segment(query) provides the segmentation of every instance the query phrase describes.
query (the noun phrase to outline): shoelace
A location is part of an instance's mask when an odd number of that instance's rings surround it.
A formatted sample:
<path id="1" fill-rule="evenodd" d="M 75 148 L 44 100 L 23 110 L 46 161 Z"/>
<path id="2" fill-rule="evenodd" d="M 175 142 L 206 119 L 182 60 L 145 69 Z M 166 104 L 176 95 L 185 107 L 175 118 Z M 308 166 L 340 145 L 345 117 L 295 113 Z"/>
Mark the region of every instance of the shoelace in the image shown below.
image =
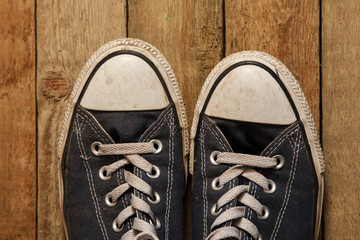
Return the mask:
<path id="1" fill-rule="evenodd" d="M 147 175 L 152 178 L 157 178 L 160 174 L 159 168 L 152 164 L 138 154 L 152 153 L 156 154 L 160 152 L 162 148 L 161 142 L 158 140 L 152 140 L 149 142 L 113 144 L 102 144 L 99 142 L 94 142 L 91 146 L 92 151 L 96 156 L 113 155 L 122 155 L 124 158 L 109 165 L 102 167 L 99 172 L 101 179 L 106 180 L 119 170 L 129 164 L 131 164 L 146 172 Z M 128 231 L 122 236 L 121 240 L 148 239 L 158 240 L 156 233 L 156 229 L 160 228 L 160 223 L 148 203 L 138 197 L 133 193 L 130 194 L 130 205 L 121 211 L 112 224 L 112 227 L 115 232 L 121 232 L 126 220 L 135 215 L 132 229 Z M 124 170 L 125 183 L 118 186 L 105 196 L 105 202 L 110 207 L 116 205 L 118 200 L 128 189 L 132 188 L 137 190 L 148 196 L 148 200 L 153 204 L 156 204 L 160 202 L 159 194 L 154 191 L 150 185 L 143 180 L 127 170 Z M 150 218 L 150 223 L 137 217 L 137 210 L 147 214 Z"/>
<path id="2" fill-rule="evenodd" d="M 207 238 L 207 240 L 217 240 L 231 238 L 240 239 L 240 234 L 242 230 L 248 232 L 254 239 L 258 240 L 262 239 L 258 229 L 251 221 L 245 218 L 245 205 L 247 206 L 255 212 L 260 219 L 264 219 L 268 217 L 269 213 L 268 208 L 260 203 L 256 198 L 248 193 L 249 185 L 239 185 L 232 188 L 223 195 L 220 198 L 211 209 L 211 214 L 217 217 L 211 227 L 211 229 L 214 229 Z M 266 193 L 273 193 L 277 187 L 272 180 L 266 178 L 260 173 L 249 167 L 266 168 L 271 168 L 280 169 L 284 164 L 284 159 L 282 156 L 278 155 L 271 158 L 269 157 L 227 152 L 222 153 L 215 151 L 210 155 L 210 160 L 213 165 L 226 164 L 234 165 L 221 174 L 221 175 L 213 180 L 212 187 L 214 190 L 218 190 L 222 188 L 224 184 L 239 176 L 244 177 L 260 186 Z M 235 206 L 224 211 L 219 215 L 221 208 L 233 200 L 236 200 L 244 205 L 244 206 Z M 223 224 L 229 221 L 232 222 L 231 226 L 224 226 Z"/>

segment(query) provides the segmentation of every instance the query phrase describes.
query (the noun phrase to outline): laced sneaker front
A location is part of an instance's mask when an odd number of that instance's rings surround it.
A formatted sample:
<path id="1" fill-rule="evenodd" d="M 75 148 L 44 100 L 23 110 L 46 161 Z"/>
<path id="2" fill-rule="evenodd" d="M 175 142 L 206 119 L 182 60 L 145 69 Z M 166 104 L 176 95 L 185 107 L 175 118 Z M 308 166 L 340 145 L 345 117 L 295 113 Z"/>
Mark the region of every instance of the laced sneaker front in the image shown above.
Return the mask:
<path id="1" fill-rule="evenodd" d="M 239 238 L 241 230 L 245 231 L 251 235 L 254 239 L 262 239 L 258 229 L 252 222 L 245 217 L 246 206 L 257 214 L 259 219 L 267 219 L 269 215 L 269 212 L 268 208 L 252 195 L 249 194 L 249 185 L 239 185 L 232 188 L 223 195 L 220 198 L 213 206 L 211 209 L 211 214 L 217 217 L 211 227 L 211 229 L 216 229 L 206 238 L 210 240 L 229 238 Z M 220 189 L 228 182 L 236 178 L 241 176 L 256 184 L 262 188 L 265 193 L 271 194 L 275 192 L 276 188 L 276 183 L 272 180 L 265 177 L 260 173 L 253 169 L 254 168 L 281 169 L 284 163 L 284 158 L 279 155 L 272 158 L 260 156 L 227 152 L 229 153 L 222 153 L 215 151 L 210 155 L 210 160 L 213 165 L 224 164 L 228 164 L 232 166 L 219 176 L 212 181 L 212 188 L 216 191 Z M 228 209 L 220 214 L 220 209 L 235 200 L 244 206 L 235 206 Z M 232 222 L 231 226 L 225 226 L 228 221 Z"/>
<path id="2" fill-rule="evenodd" d="M 183 239 L 183 202 L 186 176 L 185 161 L 188 150 L 186 115 L 174 74 L 167 62 L 157 49 L 144 41 L 133 39 L 120 39 L 109 43 L 100 48 L 88 61 L 74 86 L 65 117 L 59 143 L 60 181 L 60 198 L 66 235 L 66 239 L 102 239 L 107 240 L 120 239 L 124 240 L 143 239 Z"/>
<path id="3" fill-rule="evenodd" d="M 162 143 L 158 140 L 152 140 L 147 143 L 106 144 L 102 144 L 99 142 L 94 142 L 91 147 L 93 154 L 97 156 L 116 155 L 122 155 L 124 158 L 109 165 L 101 167 L 99 171 L 99 175 L 102 180 L 106 181 L 115 173 L 129 164 L 131 164 L 146 173 L 150 178 L 158 179 L 160 175 L 160 171 L 158 167 L 150 163 L 138 154 L 145 154 L 149 153 L 156 154 L 160 153 L 162 149 Z M 136 216 L 134 219 L 133 228 L 124 234 L 121 239 L 126 240 L 150 238 L 151 239 L 157 240 L 156 229 L 159 229 L 161 225 L 159 220 L 155 215 L 149 204 L 131 192 L 130 197 L 130 205 L 122 210 L 113 222 L 112 227 L 115 232 L 120 232 L 123 228 L 125 222 L 130 218 L 136 215 L 137 211 L 140 211 L 147 214 L 150 218 L 150 222 L 144 221 Z M 142 193 L 147 195 L 148 201 L 152 204 L 160 204 L 160 197 L 158 193 L 154 191 L 150 185 L 140 178 L 135 175 L 131 172 L 124 170 L 124 175 L 125 183 L 118 186 L 110 192 L 105 195 L 105 202 L 107 206 L 112 207 L 116 204 L 121 196 L 131 188 Z"/>
<path id="4" fill-rule="evenodd" d="M 230 239 L 248 240 L 253 239 L 317 239 L 320 225 L 322 207 L 324 162 L 320 145 L 312 116 L 302 91 L 291 72 L 278 60 L 268 54 L 254 51 L 245 51 L 228 56 L 214 67 L 203 86 L 195 110 L 191 134 L 190 170 L 193 174 L 192 221 L 192 238 L 205 240 Z"/>

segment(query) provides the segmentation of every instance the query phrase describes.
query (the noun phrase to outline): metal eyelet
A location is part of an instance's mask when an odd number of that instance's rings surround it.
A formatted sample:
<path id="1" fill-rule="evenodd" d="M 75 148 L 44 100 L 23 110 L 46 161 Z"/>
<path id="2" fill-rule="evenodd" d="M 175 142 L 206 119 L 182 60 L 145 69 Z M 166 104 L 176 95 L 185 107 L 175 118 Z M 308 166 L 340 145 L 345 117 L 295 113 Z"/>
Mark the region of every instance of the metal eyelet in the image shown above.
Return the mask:
<path id="1" fill-rule="evenodd" d="M 155 139 L 151 140 L 150 139 L 150 144 L 151 142 L 156 150 L 153 154 L 159 154 L 162 150 L 163 146 L 160 140 Z"/>
<path id="2" fill-rule="evenodd" d="M 93 142 L 91 145 L 91 149 L 92 153 L 96 156 L 99 156 L 99 151 L 98 153 L 99 148 L 99 144 L 100 145 L 102 144 L 99 142 Z"/>
<path id="3" fill-rule="evenodd" d="M 222 152 L 219 151 L 213 151 L 210 156 L 210 162 L 214 165 L 218 165 L 221 163 L 216 162 L 217 156 L 217 155 Z"/>
<path id="4" fill-rule="evenodd" d="M 105 197 L 105 202 L 107 206 L 112 207 L 116 205 L 117 201 L 114 201 L 113 203 L 112 197 L 111 199 L 110 193 L 107 193 Z"/>
<path id="5" fill-rule="evenodd" d="M 285 160 L 283 156 L 279 155 L 276 155 L 272 158 L 275 158 L 277 162 L 277 165 L 273 168 L 275 169 L 279 169 L 283 168 L 284 164 L 285 164 Z"/>
<path id="6" fill-rule="evenodd" d="M 155 179 L 159 177 L 160 175 L 160 169 L 155 165 L 154 164 L 151 172 L 152 173 L 146 173 L 148 177 L 149 177 L 153 179 Z"/>
<path id="7" fill-rule="evenodd" d="M 158 218 L 156 218 L 155 223 L 154 225 L 153 219 L 152 221 L 150 218 L 150 224 L 154 226 L 156 228 L 154 229 L 158 229 L 157 230 L 161 228 L 161 224 Z"/>
<path id="8" fill-rule="evenodd" d="M 107 176 L 106 171 L 107 173 L 106 167 L 108 166 L 105 166 L 101 167 L 99 171 L 99 175 L 100 179 L 105 180 L 109 180 L 111 177 L 111 175 Z"/>
<path id="9" fill-rule="evenodd" d="M 262 240 L 262 235 L 261 237 L 260 233 L 257 240 Z"/>
<path id="10" fill-rule="evenodd" d="M 219 181 L 219 177 L 217 177 L 212 181 L 212 185 L 211 185 L 214 191 L 215 189 L 216 191 L 222 189 L 223 187 L 223 185 L 220 185 Z"/>
<path id="11" fill-rule="evenodd" d="M 257 215 L 259 219 L 264 220 L 268 218 L 269 216 L 269 209 L 265 206 L 263 206 L 263 209 L 260 216 L 259 214 Z"/>
<path id="12" fill-rule="evenodd" d="M 154 192 L 154 195 L 155 199 L 150 198 L 152 197 L 147 196 L 148 201 L 153 204 L 158 204 L 160 201 L 160 195 L 156 192 Z"/>
<path id="13" fill-rule="evenodd" d="M 222 209 L 223 208 L 221 208 L 217 210 L 216 204 L 214 204 L 211 209 L 211 215 L 216 216 L 218 216 L 220 213 Z"/>
<path id="14" fill-rule="evenodd" d="M 274 181 L 270 179 L 268 179 L 269 190 L 265 190 L 264 188 L 264 191 L 265 193 L 270 194 L 274 193 L 276 189 L 276 185 Z"/>
<path id="15" fill-rule="evenodd" d="M 117 222 L 116 223 L 116 219 L 115 219 L 112 224 L 113 231 L 115 232 L 119 232 L 123 229 L 124 225 L 123 223 L 119 228 Z"/>

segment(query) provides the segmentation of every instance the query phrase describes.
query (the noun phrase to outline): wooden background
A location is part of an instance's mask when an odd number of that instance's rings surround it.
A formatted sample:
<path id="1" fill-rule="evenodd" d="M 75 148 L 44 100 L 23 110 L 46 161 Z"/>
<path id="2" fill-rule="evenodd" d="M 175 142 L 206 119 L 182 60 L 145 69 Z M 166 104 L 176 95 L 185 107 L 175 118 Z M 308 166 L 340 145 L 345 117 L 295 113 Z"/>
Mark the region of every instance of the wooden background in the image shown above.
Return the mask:
<path id="1" fill-rule="evenodd" d="M 74 82 L 82 67 L 95 50 L 110 40 L 125 37 L 140 38 L 153 44 L 163 53 L 174 69 L 182 91 L 190 124 L 198 93 L 207 75 L 218 61 L 229 54 L 243 50 L 256 50 L 265 51 L 277 57 L 287 65 L 299 81 L 308 100 L 321 135 L 326 163 L 324 213 L 322 239 L 359 239 L 360 229 L 360 115 L 360 0 L 341 1 L 337 0 L 166 0 L 51 0 L 46 1 L 26 0 L 0 0 L 0 145 L 2 150 L 0 154 L 0 239 L 63 239 L 63 234 L 59 211 L 57 176 L 57 164 L 55 156 L 57 137 L 65 103 Z"/>

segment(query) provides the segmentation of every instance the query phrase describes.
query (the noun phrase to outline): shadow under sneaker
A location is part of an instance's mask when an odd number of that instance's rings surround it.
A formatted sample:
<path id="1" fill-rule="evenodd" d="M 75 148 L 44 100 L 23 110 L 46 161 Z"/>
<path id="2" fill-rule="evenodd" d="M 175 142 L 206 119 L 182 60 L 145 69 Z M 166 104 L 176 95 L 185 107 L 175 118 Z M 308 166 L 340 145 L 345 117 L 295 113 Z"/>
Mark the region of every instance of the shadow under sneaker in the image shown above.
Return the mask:
<path id="1" fill-rule="evenodd" d="M 58 154 L 59 158 L 60 198 L 67 239 L 132 239 L 183 239 L 183 200 L 185 191 L 186 169 L 185 157 L 188 151 L 186 115 L 178 86 L 173 72 L 168 63 L 158 50 L 146 42 L 134 39 L 119 39 L 102 46 L 87 62 L 76 82 L 67 108 L 59 142 Z"/>
<path id="2" fill-rule="evenodd" d="M 231 55 L 222 60 L 211 72 L 202 89 L 195 111 L 191 133 L 190 170 L 193 174 L 192 221 L 192 239 L 317 239 L 321 220 L 323 193 L 323 175 L 325 168 L 322 152 L 313 118 L 305 98 L 296 80 L 289 70 L 277 59 L 265 53 L 253 51 L 246 51 Z"/>

